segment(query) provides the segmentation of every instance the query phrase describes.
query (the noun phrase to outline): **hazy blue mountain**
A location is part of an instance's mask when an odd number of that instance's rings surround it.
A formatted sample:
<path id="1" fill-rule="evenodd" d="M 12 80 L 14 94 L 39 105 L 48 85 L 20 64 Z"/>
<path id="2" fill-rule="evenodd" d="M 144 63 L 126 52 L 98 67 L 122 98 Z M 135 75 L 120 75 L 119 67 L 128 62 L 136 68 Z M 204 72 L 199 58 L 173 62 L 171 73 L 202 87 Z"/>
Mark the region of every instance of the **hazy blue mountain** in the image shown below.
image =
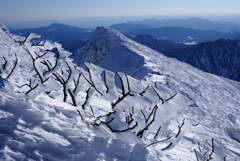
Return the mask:
<path id="1" fill-rule="evenodd" d="M 138 35 L 131 39 L 133 39 L 133 40 L 149 47 L 155 50 L 163 53 L 168 52 L 173 50 L 187 47 L 189 45 L 178 43 L 177 43 L 170 41 L 158 39 L 153 37 L 153 36 L 145 34 L 140 34 L 142 35 Z"/>
<path id="2" fill-rule="evenodd" d="M 140 23 L 154 27 L 160 28 L 161 27 L 177 27 L 190 28 L 204 30 L 212 30 L 225 31 L 229 31 L 233 29 L 238 29 L 240 28 L 240 24 L 239 23 L 227 22 L 223 22 L 213 21 L 205 19 L 197 18 L 190 18 L 186 19 L 165 19 L 161 20 L 155 19 L 149 19 L 141 21 L 138 22 Z"/>
<path id="3" fill-rule="evenodd" d="M 52 24 L 46 27 L 42 27 L 30 29 L 13 30 L 12 32 L 15 34 L 23 36 L 27 35 L 29 33 L 35 33 L 41 35 L 41 38 L 45 40 L 47 39 L 49 40 L 58 42 L 62 44 L 65 49 L 70 51 L 73 52 L 85 45 L 85 40 L 86 40 L 90 37 L 92 33 L 91 30 L 74 27 L 67 25 L 66 25 L 55 23 Z"/>
<path id="4" fill-rule="evenodd" d="M 125 32 L 126 35 L 134 37 L 140 34 L 148 34 L 154 37 L 165 40 L 177 42 L 188 43 L 193 43 L 193 42 L 197 43 L 202 42 L 215 40 L 225 36 L 229 34 L 221 32 L 220 31 L 210 30 L 199 30 L 187 28 L 173 27 L 165 27 L 163 28 L 157 28 L 149 29 L 137 30 L 133 31 Z"/>
<path id="5" fill-rule="evenodd" d="M 55 23 L 52 24 L 46 27 L 42 27 L 29 29 L 13 30 L 12 32 L 15 34 L 21 35 L 25 35 L 29 33 L 30 32 L 36 33 L 41 35 L 43 39 L 49 39 L 54 41 L 58 41 L 63 39 L 74 40 L 85 40 L 89 38 L 91 33 L 89 30 L 75 27 L 72 26 Z"/>
<path id="6" fill-rule="evenodd" d="M 230 39 L 239 39 L 240 37 L 240 30 L 233 30 L 229 31 L 228 35 L 229 34 L 227 37 Z"/>
<path id="7" fill-rule="evenodd" d="M 128 22 L 126 23 L 120 23 L 112 25 L 110 27 L 117 30 L 121 32 L 126 32 L 136 30 L 147 29 L 154 28 L 152 27 L 151 26 L 139 23 Z"/>

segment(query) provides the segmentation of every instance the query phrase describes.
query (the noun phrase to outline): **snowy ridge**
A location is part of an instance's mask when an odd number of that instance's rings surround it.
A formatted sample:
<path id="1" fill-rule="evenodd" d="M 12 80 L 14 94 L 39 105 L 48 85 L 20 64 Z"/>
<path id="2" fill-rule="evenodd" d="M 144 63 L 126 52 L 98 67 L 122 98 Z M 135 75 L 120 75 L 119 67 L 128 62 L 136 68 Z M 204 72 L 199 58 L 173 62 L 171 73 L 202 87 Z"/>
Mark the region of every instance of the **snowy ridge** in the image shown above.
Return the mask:
<path id="1" fill-rule="evenodd" d="M 193 108 L 184 115 L 189 115 L 189 118 L 193 119 L 197 122 L 201 122 L 207 129 L 207 131 L 210 131 L 211 135 L 215 134 L 218 136 L 222 146 L 228 145 L 231 141 L 232 138 L 228 138 L 231 131 L 239 131 L 239 120 L 237 116 L 240 113 L 238 108 L 240 105 L 239 101 L 240 95 L 240 87 L 239 83 L 200 71 L 187 64 L 180 62 L 175 59 L 168 58 L 163 55 L 144 46 L 131 40 L 117 32 L 104 26 L 102 29 L 106 32 L 111 32 L 108 34 L 114 35 L 114 40 L 118 40 L 118 46 L 121 46 L 122 50 L 114 45 L 108 44 L 111 48 L 112 51 L 122 51 L 120 52 L 110 52 L 111 56 L 111 61 L 119 63 L 112 65 L 108 58 L 97 65 L 109 68 L 107 70 L 116 71 L 115 67 L 119 66 L 118 70 L 121 70 L 121 64 L 125 64 L 116 56 L 121 54 L 125 55 L 133 53 L 144 58 L 142 66 L 139 66 L 137 72 L 129 74 L 137 78 L 141 78 L 145 75 L 143 73 L 156 73 L 162 75 L 162 77 L 166 77 L 166 86 L 171 89 L 176 91 L 184 95 L 194 101 Z M 239 146 L 239 139 L 236 139 L 236 145 L 233 146 Z M 97 41 L 105 41 L 105 39 L 101 40 L 99 35 Z M 127 65 L 131 70 L 132 63 Z M 155 74 L 153 74 L 150 79 L 155 77 Z M 236 149 L 232 151 L 236 154 Z M 217 115 L 218 119 L 214 119 Z M 88 50 L 85 54 L 88 55 Z M 129 73 L 128 71 L 124 73 Z"/>
<path id="2" fill-rule="evenodd" d="M 198 159 L 205 160 L 212 157 L 212 160 L 222 160 L 226 155 L 229 160 L 239 160 L 239 121 L 238 117 L 239 111 L 239 83 L 201 72 L 190 66 L 165 57 L 160 54 L 130 40 L 119 33 L 108 28 L 99 28 L 100 32 L 99 39 L 103 33 L 103 38 L 112 37 L 111 41 L 102 41 L 108 46 L 112 43 L 122 51 L 130 51 L 134 58 L 141 60 L 139 64 L 134 64 L 132 68 L 127 67 L 118 74 L 95 65 L 86 63 L 83 67 L 76 66 L 69 57 L 71 53 L 64 51 L 60 44 L 48 42 L 31 43 L 30 39 L 38 35 L 30 34 L 27 39 L 10 34 L 3 27 L 0 32 L 0 53 L 1 79 L 5 83 L 0 92 L 0 139 L 4 141 L 0 142 L 0 159 L 7 160 L 25 160 L 29 159 L 38 160 L 111 160 L 171 160 L 182 160 L 189 161 Z M 150 74 L 144 77 L 142 73 L 135 72 L 132 77 L 125 74 L 143 70 Z M 97 49 L 103 44 L 95 46 L 99 54 L 106 49 Z M 100 63 L 107 65 L 104 56 Z M 121 64 L 116 64 L 117 71 Z M 143 76 L 145 79 L 135 79 Z M 110 53 L 116 50 L 111 48 Z M 218 120 L 212 120 L 218 116 Z M 125 48 L 121 49 L 123 43 Z M 228 103 L 223 105 L 223 101 Z M 108 51 L 105 56 L 109 55 Z"/>

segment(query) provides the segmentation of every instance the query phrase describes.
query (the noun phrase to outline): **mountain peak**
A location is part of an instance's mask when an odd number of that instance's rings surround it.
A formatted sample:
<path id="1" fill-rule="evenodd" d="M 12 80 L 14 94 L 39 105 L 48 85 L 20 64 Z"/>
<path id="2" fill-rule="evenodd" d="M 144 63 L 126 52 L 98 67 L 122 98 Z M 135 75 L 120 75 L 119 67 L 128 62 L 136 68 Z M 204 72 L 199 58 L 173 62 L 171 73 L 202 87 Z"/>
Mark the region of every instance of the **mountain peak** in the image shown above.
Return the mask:
<path id="1" fill-rule="evenodd" d="M 48 26 L 49 27 L 65 27 L 70 25 L 59 24 L 61 23 L 53 23 Z"/>
<path id="2" fill-rule="evenodd" d="M 144 50 L 136 48 L 141 45 L 133 41 L 117 31 L 108 27 L 103 26 L 99 26 L 95 31 L 92 37 L 88 42 L 86 46 L 78 51 L 75 55 L 75 63 L 80 64 L 83 62 L 93 63 L 98 65 L 109 70 L 116 72 L 132 73 L 144 66 L 144 58 L 140 53 Z"/>
<path id="3" fill-rule="evenodd" d="M 117 31 L 113 29 L 106 26 L 98 26 L 96 29 L 94 34 L 93 37 L 94 38 L 97 36 L 101 36 L 110 38 L 114 36 L 118 37 L 122 35 Z"/>
<path id="4" fill-rule="evenodd" d="M 96 31 L 99 31 L 104 30 L 104 31 L 108 30 L 112 30 L 112 29 L 106 26 L 98 26 L 96 29 Z"/>
<path id="5" fill-rule="evenodd" d="M 53 23 L 48 26 L 47 27 L 47 28 L 55 30 L 53 29 L 57 30 L 55 29 L 68 32 L 69 31 L 74 31 L 78 32 L 83 30 L 83 29 L 76 27 L 64 24 L 58 23 Z"/>

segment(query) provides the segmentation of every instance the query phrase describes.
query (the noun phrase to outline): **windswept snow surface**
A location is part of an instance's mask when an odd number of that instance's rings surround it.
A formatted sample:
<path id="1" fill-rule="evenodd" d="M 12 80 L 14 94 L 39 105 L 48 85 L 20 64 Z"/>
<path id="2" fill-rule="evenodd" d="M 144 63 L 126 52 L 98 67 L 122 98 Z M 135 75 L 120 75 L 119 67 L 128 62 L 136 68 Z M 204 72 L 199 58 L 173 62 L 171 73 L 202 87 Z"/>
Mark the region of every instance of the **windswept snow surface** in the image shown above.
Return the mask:
<path id="1" fill-rule="evenodd" d="M 39 35 L 30 34 L 24 43 L 24 38 L 12 35 L 1 25 L 0 32 L 0 65 L 1 69 L 0 112 L 0 160 L 80 160 L 95 161 L 99 160 L 142 161 L 147 160 L 151 161 L 160 160 L 166 161 L 179 160 L 186 161 L 211 159 L 215 161 L 223 160 L 225 156 L 227 160 L 238 161 L 240 157 L 239 128 L 240 121 L 239 112 L 240 84 L 223 78 L 202 72 L 188 65 L 167 57 L 135 42 L 130 40 L 116 31 L 104 27 L 98 28 L 96 33 L 99 37 L 95 42 L 100 44 L 95 46 L 98 55 L 93 51 L 84 51 L 86 60 L 90 60 L 102 67 L 87 63 L 81 67 L 76 66 L 69 57 L 71 53 L 63 50 L 60 44 L 47 42 L 42 45 L 33 45 L 29 39 Z M 129 64 L 122 64 L 129 57 Z M 124 52 L 125 59 L 117 51 Z M 114 53 L 118 53 L 115 58 Z"/>

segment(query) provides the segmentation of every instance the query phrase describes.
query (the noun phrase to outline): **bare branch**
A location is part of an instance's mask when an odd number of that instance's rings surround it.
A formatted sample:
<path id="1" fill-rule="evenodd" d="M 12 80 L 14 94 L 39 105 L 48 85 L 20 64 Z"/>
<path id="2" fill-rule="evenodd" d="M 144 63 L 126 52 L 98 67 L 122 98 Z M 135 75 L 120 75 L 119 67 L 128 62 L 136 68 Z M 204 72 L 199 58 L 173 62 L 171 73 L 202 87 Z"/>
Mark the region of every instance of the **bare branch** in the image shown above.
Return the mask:
<path id="1" fill-rule="evenodd" d="M 206 141 L 206 142 L 209 147 L 207 151 L 203 153 L 202 152 L 202 151 L 199 146 L 199 152 L 201 153 L 198 153 L 202 156 L 199 158 L 199 156 L 197 154 L 197 152 L 195 148 L 194 151 L 197 159 L 197 161 L 201 161 L 198 159 L 203 158 L 201 160 L 205 161 L 209 161 L 212 160 L 212 156 L 215 150 L 214 140 L 212 137 L 211 142 L 212 143 L 208 143 L 208 141 Z M 211 153 L 207 156 L 206 155 L 206 154 L 210 153 L 209 152 Z M 225 156 L 224 160 L 225 160 L 227 156 Z"/>
<path id="2" fill-rule="evenodd" d="M 96 123 L 102 118 L 107 117 L 108 117 L 112 114 L 116 112 L 114 111 L 112 112 L 110 112 L 104 115 L 101 115 L 96 118 L 92 124 L 95 125 L 99 126 L 100 125 Z"/>
<path id="3" fill-rule="evenodd" d="M 113 118 L 106 122 L 101 121 L 101 122 L 98 126 L 101 124 L 105 124 L 112 132 L 114 131 L 110 125 L 108 124 L 111 123 L 115 118 L 116 117 L 111 117 Z"/>
<path id="4" fill-rule="evenodd" d="M 153 109 L 146 120 L 146 124 L 148 122 L 153 113 L 154 113 L 155 116 L 156 110 L 158 107 L 156 104 Z"/>
<path id="5" fill-rule="evenodd" d="M 83 116 L 81 114 L 79 110 L 77 110 L 78 113 L 81 118 L 81 120 L 83 120 Z"/>
<path id="6" fill-rule="evenodd" d="M 169 149 L 172 144 L 172 143 L 173 142 L 169 143 L 169 145 L 162 149 L 160 150 L 164 151 L 168 149 L 168 147 Z"/>
<path id="7" fill-rule="evenodd" d="M 178 131 L 175 137 L 176 139 L 178 137 L 184 124 L 185 124 L 185 118 L 184 118 L 182 123 L 179 127 L 178 125 Z"/>
<path id="8" fill-rule="evenodd" d="M 199 161 L 199 160 L 196 149 L 194 149 L 195 154 L 197 161 Z"/>
<path id="9" fill-rule="evenodd" d="M 227 155 L 224 157 L 224 161 L 226 161 Z"/>
<path id="10" fill-rule="evenodd" d="M 130 93 L 130 91 L 120 97 L 113 103 L 110 105 L 112 105 L 112 109 L 116 107 L 115 106 L 119 103 L 124 100 L 124 97 L 125 99 L 128 95 L 132 95 Z"/>
<path id="11" fill-rule="evenodd" d="M 158 135 L 161 129 L 161 126 L 160 126 L 157 131 L 154 137 L 155 140 Z"/>
<path id="12" fill-rule="evenodd" d="M 15 54 L 16 61 L 14 65 L 14 66 L 6 78 L 8 79 L 11 75 L 16 67 L 18 62 L 18 59 L 16 53 Z"/>
<path id="13" fill-rule="evenodd" d="M 146 146 L 148 147 L 155 144 L 164 142 L 172 138 L 171 136 L 167 138 L 159 141 L 154 142 Z"/>
<path id="14" fill-rule="evenodd" d="M 84 110 L 88 100 L 90 97 L 90 88 L 91 90 L 90 86 L 89 88 L 86 92 L 86 94 L 87 92 L 85 101 L 82 105 L 82 109 Z"/>
<path id="15" fill-rule="evenodd" d="M 74 79 L 73 80 L 75 86 L 73 92 L 74 93 L 76 93 L 77 88 L 79 84 L 80 78 L 82 74 L 81 71 L 78 76 L 77 81 Z"/>
<path id="16" fill-rule="evenodd" d="M 40 55 L 36 52 L 34 53 L 38 56 L 34 59 L 36 60 L 46 55 L 48 52 L 47 51 L 41 55 Z"/>
<path id="17" fill-rule="evenodd" d="M 174 98 L 177 94 L 176 92 L 175 94 L 164 101 L 164 103 Z"/>
<path id="18" fill-rule="evenodd" d="M 84 63 L 83 63 L 87 69 L 89 74 L 89 78 L 90 80 L 87 79 L 83 73 L 82 74 L 82 75 L 89 84 L 102 96 L 104 95 L 97 89 L 95 84 L 92 79 L 91 73 L 89 67 Z"/>
<path id="19" fill-rule="evenodd" d="M 44 64 L 47 66 L 48 70 L 48 71 L 43 72 L 43 75 L 45 75 L 50 72 L 54 70 L 57 66 L 58 65 L 59 55 L 60 55 L 58 50 L 57 49 L 58 53 L 56 57 L 56 60 L 54 66 L 52 66 L 52 64 L 48 61 L 50 60 L 45 61 L 47 62 L 43 61 L 43 65 Z M 51 68 L 50 66 L 51 64 Z"/>
<path id="20" fill-rule="evenodd" d="M 46 79 L 44 81 L 36 66 L 35 62 L 36 60 L 32 55 L 28 49 L 27 50 L 26 48 L 27 52 L 32 59 L 33 63 L 33 67 L 39 78 L 41 82 L 42 83 L 46 82 L 49 78 L 49 77 Z"/>
<path id="21" fill-rule="evenodd" d="M 140 110 L 144 118 L 145 122 L 146 123 L 147 123 L 147 119 L 143 111 L 141 110 Z"/>
<path id="22" fill-rule="evenodd" d="M 44 46 L 46 42 L 47 41 L 40 41 L 37 43 L 32 43 L 31 47 L 32 46 Z M 42 43 L 41 44 L 41 42 L 42 42 Z"/>
<path id="23" fill-rule="evenodd" d="M 126 94 L 124 86 L 123 80 L 119 73 L 117 71 L 117 74 L 120 79 L 122 91 L 122 95 L 125 95 Z"/>
<path id="24" fill-rule="evenodd" d="M 138 94 L 141 96 L 143 96 L 146 92 L 149 87 L 149 84 L 146 88 L 145 87 L 141 93 Z"/>
<path id="25" fill-rule="evenodd" d="M 40 63 L 42 64 L 46 66 L 47 66 L 48 70 L 51 70 L 50 64 L 46 61 L 44 60 L 41 62 Z M 44 73 L 43 74 L 44 76 Z"/>
<path id="26" fill-rule="evenodd" d="M 25 37 L 23 41 L 16 41 L 16 40 L 14 41 L 20 44 L 18 45 L 24 45 L 27 39 L 30 35 L 32 33 L 28 33 L 26 37 Z"/>
<path id="27" fill-rule="evenodd" d="M 127 75 L 125 74 L 126 79 L 127 83 L 128 91 L 131 92 L 129 80 Z"/>
<path id="28" fill-rule="evenodd" d="M 164 100 L 159 94 L 154 87 L 152 87 L 154 91 L 157 95 L 159 99 L 162 103 L 163 104 L 164 104 Z"/>
<path id="29" fill-rule="evenodd" d="M 133 121 L 134 120 L 132 116 L 133 116 L 130 112 L 130 115 L 126 117 L 126 122 L 128 125 L 129 126 Z"/>
<path id="30" fill-rule="evenodd" d="M 201 123 L 196 123 L 198 124 L 194 124 L 191 126 L 197 126 Z"/>
<path id="31" fill-rule="evenodd" d="M 2 70 L 6 70 L 6 66 L 8 62 L 7 61 L 5 57 L 3 56 L 4 63 L 2 68 L 4 69 Z"/>
<path id="32" fill-rule="evenodd" d="M 95 118 L 94 113 L 92 106 L 89 106 L 91 110 L 93 118 L 94 116 Z"/>
<path id="33" fill-rule="evenodd" d="M 32 86 L 32 80 L 30 78 L 29 83 L 30 84 L 25 84 L 20 87 L 27 86 L 30 88 L 26 93 L 27 94 L 28 94 L 32 91 L 37 88 L 38 84 L 38 83 L 34 86 Z"/>
<path id="34" fill-rule="evenodd" d="M 211 140 L 211 152 L 208 157 L 206 161 L 208 161 L 212 159 L 212 156 L 215 150 L 214 141 L 213 137 Z"/>
<path id="35" fill-rule="evenodd" d="M 125 131 L 131 130 L 137 127 L 138 126 L 138 122 L 136 122 L 134 126 L 126 128 L 127 129 L 119 130 L 113 130 L 113 132 L 127 132 Z"/>
<path id="36" fill-rule="evenodd" d="M 55 80 L 57 80 L 63 87 L 63 95 L 64 93 L 63 101 L 66 102 L 67 98 L 67 91 L 66 87 L 67 88 L 66 86 L 72 74 L 72 70 L 68 63 L 66 61 L 66 64 L 68 68 L 68 70 L 66 70 L 68 74 L 66 80 L 64 80 L 64 78 L 57 73 L 53 73 L 53 76 L 55 76 Z"/>
<path id="37" fill-rule="evenodd" d="M 157 105 L 155 106 L 154 107 L 151 113 L 150 113 L 148 118 L 147 119 L 147 123 L 148 121 L 151 116 L 152 115 L 153 115 L 152 120 L 141 130 L 137 133 L 137 137 L 138 135 L 141 139 L 145 131 L 149 129 L 149 127 L 155 120 L 156 113 L 158 106 Z"/>
<path id="38" fill-rule="evenodd" d="M 109 88 L 107 84 L 107 82 L 106 71 L 104 69 L 103 73 L 104 77 L 104 82 L 106 89 L 106 93 L 109 93 Z"/>
<path id="39" fill-rule="evenodd" d="M 134 106 L 132 106 L 132 114 L 134 114 Z"/>
<path id="40" fill-rule="evenodd" d="M 72 104 L 73 106 L 77 106 L 77 104 L 75 98 L 70 89 L 68 89 L 68 92 L 72 100 Z"/>

